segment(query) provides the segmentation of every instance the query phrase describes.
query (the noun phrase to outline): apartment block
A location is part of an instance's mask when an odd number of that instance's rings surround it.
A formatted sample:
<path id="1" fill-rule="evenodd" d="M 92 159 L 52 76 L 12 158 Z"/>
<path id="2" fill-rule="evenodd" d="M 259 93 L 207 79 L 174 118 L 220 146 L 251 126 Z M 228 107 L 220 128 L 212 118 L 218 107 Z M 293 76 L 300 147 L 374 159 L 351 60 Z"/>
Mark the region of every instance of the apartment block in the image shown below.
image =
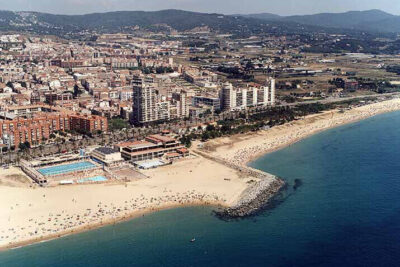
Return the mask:
<path id="1" fill-rule="evenodd" d="M 41 143 L 44 139 L 49 139 L 50 135 L 56 131 L 81 130 L 88 132 L 103 131 L 108 131 L 108 122 L 106 118 L 100 116 L 75 114 L 76 113 L 57 110 L 47 106 L 35 105 L 37 106 L 17 107 L 18 108 L 11 107 L 6 111 L 0 113 L 0 136 L 3 142 L 9 144 L 7 145 L 18 147 L 20 143 L 28 142 L 33 145 Z"/>
<path id="2" fill-rule="evenodd" d="M 270 86 L 267 86 L 259 88 L 255 87 L 241 88 L 235 88 L 229 83 L 225 83 L 222 88 L 220 92 L 220 98 L 221 106 L 222 110 L 227 111 L 238 109 L 244 109 L 249 107 L 258 106 L 275 105 L 275 81 L 274 79 L 270 81 Z"/>

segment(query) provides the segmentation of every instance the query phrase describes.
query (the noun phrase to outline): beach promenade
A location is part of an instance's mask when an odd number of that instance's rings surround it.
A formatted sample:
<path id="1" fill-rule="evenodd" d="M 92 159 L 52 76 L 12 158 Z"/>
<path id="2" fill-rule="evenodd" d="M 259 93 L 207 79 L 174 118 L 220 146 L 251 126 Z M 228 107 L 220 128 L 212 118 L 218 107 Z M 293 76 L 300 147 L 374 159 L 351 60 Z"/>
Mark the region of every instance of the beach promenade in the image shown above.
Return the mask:
<path id="1" fill-rule="evenodd" d="M 311 115 L 301 119 L 265 130 L 254 133 L 254 132 L 211 140 L 204 144 L 202 151 L 206 152 L 210 155 L 221 159 L 232 164 L 240 166 L 245 166 L 251 161 L 265 154 L 290 145 L 319 132 L 345 124 L 361 120 L 383 113 L 400 110 L 400 99 L 397 98 L 367 105 L 366 105 L 342 112 L 338 110 L 328 111 L 318 114 Z"/>

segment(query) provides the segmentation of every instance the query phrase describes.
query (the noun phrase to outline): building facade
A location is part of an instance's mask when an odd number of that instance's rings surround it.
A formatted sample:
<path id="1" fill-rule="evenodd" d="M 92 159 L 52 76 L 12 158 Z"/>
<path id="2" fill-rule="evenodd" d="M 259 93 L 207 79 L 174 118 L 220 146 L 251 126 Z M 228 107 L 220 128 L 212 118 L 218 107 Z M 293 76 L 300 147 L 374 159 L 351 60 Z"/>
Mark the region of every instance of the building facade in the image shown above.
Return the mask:
<path id="1" fill-rule="evenodd" d="M 148 124 L 149 123 L 159 121 L 165 121 L 170 119 L 170 104 L 166 97 L 161 95 L 154 82 L 152 78 L 147 76 L 140 76 L 134 78 L 132 82 L 133 86 L 133 116 L 132 120 L 133 124 L 138 125 Z"/>
<path id="2" fill-rule="evenodd" d="M 108 131 L 108 122 L 106 118 L 100 116 L 71 114 L 60 112 L 54 112 L 52 113 L 38 113 L 29 117 L 16 117 L 12 119 L 6 119 L 0 120 L 0 134 L 3 143 L 11 147 L 12 146 L 18 147 L 22 143 L 28 142 L 32 145 L 40 144 L 44 140 L 49 139 L 51 134 L 57 131 L 63 131 L 72 130 L 89 132 L 102 131 Z"/>
<path id="3" fill-rule="evenodd" d="M 162 157 L 168 153 L 175 152 L 179 153 L 184 147 L 180 142 L 173 138 L 165 136 L 157 135 L 152 135 L 145 138 L 145 140 L 137 141 L 125 144 L 117 145 L 118 148 L 121 152 L 123 158 L 130 161 L 134 162 L 138 161 L 149 160 Z"/>
<path id="4" fill-rule="evenodd" d="M 195 97 L 192 97 L 192 105 L 196 107 L 204 105 L 212 107 L 214 111 L 218 111 L 221 110 L 221 103 L 220 98 L 216 97 L 197 96 L 193 96 Z"/>
<path id="5" fill-rule="evenodd" d="M 232 84 L 228 83 L 224 84 L 220 92 L 220 97 L 221 109 L 224 111 L 228 111 L 236 109 L 245 109 L 249 107 L 260 106 L 275 105 L 275 81 L 273 78 L 270 82 L 270 86 L 261 87 L 259 88 L 255 87 L 241 88 L 233 88 Z"/>

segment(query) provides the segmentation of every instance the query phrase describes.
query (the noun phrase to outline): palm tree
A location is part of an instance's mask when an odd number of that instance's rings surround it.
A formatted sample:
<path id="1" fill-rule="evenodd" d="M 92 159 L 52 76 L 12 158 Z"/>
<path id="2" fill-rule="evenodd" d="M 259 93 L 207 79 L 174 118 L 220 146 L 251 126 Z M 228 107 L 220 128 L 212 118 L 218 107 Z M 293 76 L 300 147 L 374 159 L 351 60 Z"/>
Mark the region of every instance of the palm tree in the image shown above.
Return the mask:
<path id="1" fill-rule="evenodd" d="M 40 156 L 43 156 L 43 146 L 41 143 L 38 148 L 39 148 L 40 154 Z"/>
<path id="2" fill-rule="evenodd" d="M 1 147 L 0 161 L 1 166 L 3 163 L 3 147 Z"/>
<path id="3" fill-rule="evenodd" d="M 105 145 L 106 142 L 104 134 L 102 132 L 101 137 L 101 144 L 104 145 Z"/>
<path id="4" fill-rule="evenodd" d="M 17 156 L 16 159 L 16 164 L 19 165 L 20 161 L 20 156 L 21 158 L 19 150 L 16 155 Z"/>
<path id="5" fill-rule="evenodd" d="M 60 154 L 62 150 L 62 144 L 57 142 L 56 145 L 57 149 L 57 153 Z"/>
<path id="6" fill-rule="evenodd" d="M 127 141 L 129 138 L 129 132 L 126 128 L 125 132 L 125 136 Z"/>
<path id="7" fill-rule="evenodd" d="M 9 147 L 8 150 L 9 160 L 9 164 L 11 161 L 11 147 Z"/>

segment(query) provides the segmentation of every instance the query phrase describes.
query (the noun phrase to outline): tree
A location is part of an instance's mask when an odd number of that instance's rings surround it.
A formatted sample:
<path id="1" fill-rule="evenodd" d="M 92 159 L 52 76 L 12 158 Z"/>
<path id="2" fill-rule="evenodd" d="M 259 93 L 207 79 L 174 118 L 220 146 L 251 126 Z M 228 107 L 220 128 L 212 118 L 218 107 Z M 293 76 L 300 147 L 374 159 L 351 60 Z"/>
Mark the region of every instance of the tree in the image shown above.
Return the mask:
<path id="1" fill-rule="evenodd" d="M 184 135 L 180 138 L 180 142 L 186 146 L 188 148 L 190 148 L 192 144 L 191 137 L 192 136 L 188 136 Z"/>
<path id="2" fill-rule="evenodd" d="M 208 131 L 207 131 L 203 133 L 201 139 L 203 142 L 208 141 L 206 140 L 210 139 L 210 135 Z"/>
<path id="3" fill-rule="evenodd" d="M 215 130 L 215 126 L 213 125 L 209 125 L 211 124 L 207 125 L 206 130 L 207 131 L 214 131 Z"/>
<path id="4" fill-rule="evenodd" d="M 144 74 L 150 74 L 151 72 L 152 71 L 148 68 L 144 68 L 143 71 Z"/>
<path id="5" fill-rule="evenodd" d="M 30 148 L 31 148 L 31 144 L 27 141 L 26 142 L 19 144 L 19 149 L 22 151 L 24 151 Z"/>
<path id="6" fill-rule="evenodd" d="M 109 123 L 110 131 L 126 129 L 130 128 L 130 125 L 128 121 L 124 120 L 121 118 L 113 118 L 109 120 Z"/>

